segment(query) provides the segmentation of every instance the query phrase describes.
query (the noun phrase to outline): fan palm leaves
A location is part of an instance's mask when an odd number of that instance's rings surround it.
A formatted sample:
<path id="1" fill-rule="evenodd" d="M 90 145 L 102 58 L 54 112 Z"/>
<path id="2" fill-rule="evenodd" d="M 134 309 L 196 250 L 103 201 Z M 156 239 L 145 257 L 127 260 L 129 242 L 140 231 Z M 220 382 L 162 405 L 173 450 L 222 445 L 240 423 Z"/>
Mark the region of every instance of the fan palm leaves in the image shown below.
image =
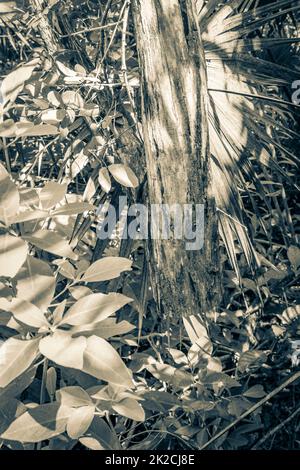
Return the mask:
<path id="1" fill-rule="evenodd" d="M 299 3 L 283 0 L 264 4 L 256 8 L 257 1 L 230 0 L 221 6 L 216 0 L 209 0 L 205 3 L 198 0 L 197 5 L 207 66 L 209 131 L 212 168 L 212 183 L 219 212 L 220 233 L 224 242 L 232 265 L 239 276 L 239 269 L 236 254 L 235 243 L 237 239 L 253 272 L 259 264 L 260 258 L 253 245 L 247 226 L 247 218 L 241 194 L 248 193 L 254 205 L 254 211 L 263 228 L 263 222 L 254 199 L 249 192 L 249 188 L 253 187 L 270 211 L 271 203 L 267 195 L 271 187 L 262 183 L 256 172 L 261 167 L 264 175 L 270 175 L 270 183 L 276 183 L 276 179 L 272 180 L 271 174 L 278 174 L 290 184 L 294 184 L 288 173 L 288 167 L 297 165 L 297 158 L 285 144 L 286 139 L 295 137 L 288 127 L 292 121 L 291 104 L 288 98 L 284 99 L 281 90 L 285 87 L 290 90 L 292 82 L 299 77 L 296 70 L 277 64 L 266 58 L 268 50 L 274 47 L 278 48 L 299 42 L 299 37 L 269 37 L 262 31 L 264 27 L 287 15 L 291 15 L 300 8 Z M 277 209 L 281 210 L 277 201 Z M 300 107 L 295 105 L 295 111 Z"/>

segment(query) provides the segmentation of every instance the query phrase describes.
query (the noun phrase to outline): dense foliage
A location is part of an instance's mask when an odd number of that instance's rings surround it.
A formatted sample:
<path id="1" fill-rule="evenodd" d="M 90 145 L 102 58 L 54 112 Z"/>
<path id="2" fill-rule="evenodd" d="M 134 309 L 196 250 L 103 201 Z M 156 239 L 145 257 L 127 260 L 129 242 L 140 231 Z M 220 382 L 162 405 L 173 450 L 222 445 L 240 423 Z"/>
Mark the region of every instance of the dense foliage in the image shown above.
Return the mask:
<path id="1" fill-rule="evenodd" d="M 299 104 L 292 102 L 292 83 L 300 78 L 299 44 L 299 2 L 258 0 L 196 1 L 207 66 L 209 130 L 213 189 L 218 210 L 223 293 L 222 303 L 205 324 L 196 316 L 180 319 L 160 313 L 152 297 L 145 240 L 97 239 L 100 203 L 117 204 L 119 194 L 134 200 L 144 181 L 142 130 L 140 123 L 140 76 L 130 1 L 122 0 L 52 0 L 43 8 L 39 0 L 0 2 L 0 66 L 1 70 L 0 181 L 0 444 L 3 449 L 200 449 L 281 448 L 300 449 L 298 375 L 300 335 L 299 269 L 299 178 L 297 153 L 299 142 Z"/>

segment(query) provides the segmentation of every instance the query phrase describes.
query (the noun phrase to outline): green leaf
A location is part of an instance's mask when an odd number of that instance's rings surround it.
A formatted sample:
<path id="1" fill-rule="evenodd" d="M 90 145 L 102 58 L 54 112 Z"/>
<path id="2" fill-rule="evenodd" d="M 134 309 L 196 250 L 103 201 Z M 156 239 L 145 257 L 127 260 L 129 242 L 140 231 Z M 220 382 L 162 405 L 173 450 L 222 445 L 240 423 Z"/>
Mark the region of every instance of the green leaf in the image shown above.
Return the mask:
<path id="1" fill-rule="evenodd" d="M 139 182 L 136 176 L 129 166 L 128 166 L 121 164 L 113 164 L 108 166 L 108 169 L 117 182 L 122 185 L 126 187 L 135 188 L 139 185 Z"/>
<path id="2" fill-rule="evenodd" d="M 71 439 L 77 439 L 85 433 L 89 427 L 93 419 L 95 411 L 95 407 L 93 405 L 89 406 L 86 406 L 75 409 L 72 413 L 68 421 L 66 430 Z"/>
<path id="3" fill-rule="evenodd" d="M 17 321 L 22 323 L 31 327 L 38 328 L 44 327 L 48 328 L 50 325 L 46 318 L 40 309 L 33 304 L 25 300 L 16 298 L 12 300 L 11 305 L 9 310 Z"/>
<path id="4" fill-rule="evenodd" d="M 138 402 L 138 401 L 132 398 L 125 398 L 119 402 L 112 405 L 112 409 L 122 416 L 125 416 L 132 420 L 139 421 L 143 422 L 145 419 L 145 413 L 142 407 Z"/>
<path id="5" fill-rule="evenodd" d="M 13 236 L 7 233 L 0 235 L 0 276 L 15 277 L 18 272 L 25 261 L 26 260 L 28 248 L 26 243 L 19 237 Z"/>
<path id="6" fill-rule="evenodd" d="M 96 336 L 92 336 L 87 339 L 86 347 L 83 356 L 84 360 L 83 371 L 99 379 L 114 383 L 126 387 L 131 388 L 133 385 L 131 374 L 115 349 L 104 339 Z"/>
<path id="7" fill-rule="evenodd" d="M 119 257 L 105 257 L 95 262 L 87 269 L 85 273 L 80 280 L 86 282 L 97 282 L 109 280 L 119 277 L 122 272 L 130 270 L 133 262 L 125 258 Z"/>
<path id="8" fill-rule="evenodd" d="M 39 343 L 40 339 L 23 340 L 13 337 L 11 337 L 3 343 L 0 349 L 0 386 L 1 388 L 5 387 L 16 378 L 22 374 L 32 363 L 38 355 L 39 349 Z"/>
<path id="9" fill-rule="evenodd" d="M 44 356 L 62 366 L 83 370 L 83 355 L 86 345 L 86 338 L 82 337 L 72 338 L 70 332 L 61 330 L 56 330 L 53 335 L 50 335 L 42 339 L 39 346 L 40 351 Z"/>
<path id="10" fill-rule="evenodd" d="M 0 219 L 5 225 L 9 225 L 9 218 L 14 216 L 19 210 L 20 198 L 18 190 L 15 184 L 11 179 L 9 174 L 0 162 Z"/>
<path id="11" fill-rule="evenodd" d="M 132 300 L 124 295 L 116 293 L 103 294 L 101 293 L 96 293 L 84 297 L 80 299 L 68 310 L 60 324 L 80 325 L 102 321 Z"/>
<path id="12" fill-rule="evenodd" d="M 13 421 L 6 431 L 1 436 L 2 439 L 12 440 L 22 442 L 30 442 L 34 443 L 49 439 L 64 432 L 66 428 L 68 420 L 72 413 L 72 409 L 56 403 L 52 403 L 48 404 L 43 404 L 29 410 Z"/>

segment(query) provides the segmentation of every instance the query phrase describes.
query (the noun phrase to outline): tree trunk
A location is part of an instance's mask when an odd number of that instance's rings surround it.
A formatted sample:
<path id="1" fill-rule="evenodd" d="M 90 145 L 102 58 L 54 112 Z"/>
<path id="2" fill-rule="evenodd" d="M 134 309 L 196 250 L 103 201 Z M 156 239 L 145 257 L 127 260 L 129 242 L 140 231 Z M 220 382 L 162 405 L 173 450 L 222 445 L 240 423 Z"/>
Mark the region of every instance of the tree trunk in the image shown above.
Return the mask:
<path id="1" fill-rule="evenodd" d="M 181 1 L 177 0 L 134 0 L 133 12 L 142 79 L 142 119 L 147 165 L 149 200 L 150 204 L 178 204 L 182 207 L 186 204 L 191 204 L 194 210 L 197 204 L 204 204 L 204 244 L 202 248 L 190 251 L 186 249 L 186 240 L 174 239 L 151 239 L 151 273 L 154 292 L 157 301 L 165 313 L 177 317 L 208 313 L 214 310 L 220 298 L 220 285 L 217 224 L 214 200 L 211 194 L 209 156 L 207 112 L 206 105 L 207 93 L 205 63 L 194 0 Z M 176 223 L 175 219 L 171 216 L 172 224 Z"/>
<path id="2" fill-rule="evenodd" d="M 58 44 L 47 16 L 47 12 L 44 11 L 44 0 L 30 0 L 31 5 L 36 13 L 37 19 L 37 29 L 44 43 L 49 54 L 54 54 L 59 49 Z"/>

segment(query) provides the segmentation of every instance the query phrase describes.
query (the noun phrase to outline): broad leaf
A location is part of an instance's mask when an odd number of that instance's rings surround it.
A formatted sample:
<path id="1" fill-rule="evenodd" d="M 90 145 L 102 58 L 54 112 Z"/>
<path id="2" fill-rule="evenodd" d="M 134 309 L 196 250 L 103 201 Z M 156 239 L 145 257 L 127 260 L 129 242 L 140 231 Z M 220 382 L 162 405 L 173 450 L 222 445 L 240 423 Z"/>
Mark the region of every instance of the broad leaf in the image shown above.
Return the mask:
<path id="1" fill-rule="evenodd" d="M 132 300 L 124 295 L 116 293 L 103 294 L 101 293 L 96 293 L 84 297 L 78 300 L 67 312 L 63 318 L 61 324 L 80 325 L 102 321 Z"/>
<path id="2" fill-rule="evenodd" d="M 35 58 L 29 62 L 18 67 L 7 75 L 4 79 L 1 84 L 1 93 L 4 100 L 4 106 L 8 110 L 8 105 L 13 103 L 21 90 L 23 89 L 24 84 L 31 76 L 35 67 L 39 64 L 39 59 Z"/>
<path id="3" fill-rule="evenodd" d="M 99 170 L 98 179 L 98 181 L 100 185 L 104 192 L 108 193 L 110 191 L 111 187 L 111 181 L 109 173 L 107 169 L 105 168 L 103 168 Z"/>
<path id="4" fill-rule="evenodd" d="M 85 390 L 78 386 L 67 386 L 69 387 L 64 387 L 59 390 L 57 390 L 56 395 L 56 400 L 62 404 L 62 405 L 74 408 L 89 406 L 93 403 L 89 395 Z"/>
<path id="5" fill-rule="evenodd" d="M 63 215 L 68 215 L 79 214 L 86 211 L 92 211 L 96 208 L 93 205 L 86 202 L 82 202 L 77 202 L 64 204 L 58 207 L 51 211 L 51 217 Z"/>
<path id="6" fill-rule="evenodd" d="M 142 423 L 145 419 L 145 413 L 142 407 L 138 402 L 138 401 L 132 398 L 126 398 L 111 406 L 118 414 L 128 417 L 130 419 L 137 421 L 142 421 Z"/>
<path id="7" fill-rule="evenodd" d="M 33 304 L 25 300 L 15 298 L 12 302 L 9 310 L 17 321 L 25 324 L 31 327 L 38 328 L 44 327 L 48 328 L 50 326 L 46 318 L 40 309 Z"/>
<path id="8" fill-rule="evenodd" d="M 85 406 L 75 409 L 72 413 L 68 421 L 66 430 L 69 436 L 73 439 L 77 439 L 85 433 L 89 427 L 93 419 L 95 411 L 95 407 L 93 405 L 89 406 Z"/>
<path id="9" fill-rule="evenodd" d="M 130 270 L 133 262 L 125 258 L 119 257 L 105 257 L 95 262 L 87 269 L 85 273 L 80 280 L 86 282 L 97 282 L 109 280 L 119 277 L 122 272 Z"/>
<path id="10" fill-rule="evenodd" d="M 121 164 L 113 164 L 108 166 L 108 169 L 113 176 L 117 182 L 126 187 L 135 188 L 139 185 L 139 182 L 136 176 L 129 166 L 128 168 L 128 166 Z"/>
<path id="11" fill-rule="evenodd" d="M 66 428 L 68 420 L 72 413 L 72 409 L 56 403 L 51 403 L 38 406 L 29 410 L 16 419 L 1 436 L 2 439 L 12 440 L 22 442 L 30 442 L 34 443 L 49 439 L 64 432 Z"/>
<path id="12" fill-rule="evenodd" d="M 0 400 L 7 399 L 19 396 L 33 381 L 35 377 L 37 369 L 36 364 L 27 370 L 16 378 L 5 387 L 0 389 Z"/>
<path id="13" fill-rule="evenodd" d="M 7 399 L 0 399 L 0 434 L 2 434 L 10 425 L 12 421 L 13 421 L 19 416 L 26 411 L 26 407 L 18 400 L 9 396 Z"/>
<path id="14" fill-rule="evenodd" d="M 96 336 L 91 336 L 86 340 L 87 342 L 83 356 L 84 360 L 83 365 L 83 371 L 99 379 L 114 383 L 119 385 L 123 385 L 131 388 L 133 384 L 130 372 L 114 348 L 104 339 Z"/>
<path id="15" fill-rule="evenodd" d="M 0 162 L 0 220 L 7 226 L 9 222 L 9 218 L 14 216 L 18 212 L 19 208 L 20 199 L 18 190 L 15 184 L 11 179 L 9 174 Z"/>
<path id="16" fill-rule="evenodd" d="M 125 320 L 118 323 L 115 318 L 109 318 L 98 323 L 94 323 L 90 324 L 82 325 L 72 328 L 71 332 L 74 337 L 82 335 L 85 336 L 89 336 L 94 335 L 99 336 L 105 339 L 115 336 L 123 335 L 135 329 L 136 327 Z"/>
<path id="17" fill-rule="evenodd" d="M 24 264 L 15 278 L 17 285 L 17 297 L 29 301 L 38 307 L 43 311 L 45 311 L 49 305 L 54 294 L 55 286 L 55 279 L 51 269 L 47 263 L 31 256 L 28 256 Z"/>
<path id="18" fill-rule="evenodd" d="M 98 416 L 95 416 L 85 436 L 79 439 L 80 442 L 87 447 L 94 450 L 117 450 L 121 449 L 120 443 L 116 434 L 108 425 L 103 419 Z"/>
<path id="19" fill-rule="evenodd" d="M 20 237 L 16 237 L 6 233 L 1 235 L 0 236 L 0 276 L 15 277 L 18 272 L 26 259 L 28 249 L 27 245 Z"/>
<path id="20" fill-rule="evenodd" d="M 61 201 L 64 197 L 66 193 L 67 189 L 67 184 L 61 184 L 54 181 L 48 181 L 45 185 L 41 190 L 39 194 L 39 196 L 41 203 L 42 209 L 46 210 L 49 209 L 54 206 Z"/>
<path id="21" fill-rule="evenodd" d="M 1 388 L 5 387 L 13 380 L 19 376 L 29 367 L 39 354 L 39 343 L 40 339 L 22 340 L 17 338 L 11 337 L 3 343 L 0 349 L 0 386 Z"/>
<path id="22" fill-rule="evenodd" d="M 56 330 L 54 334 L 46 337 L 41 340 L 39 345 L 40 351 L 44 356 L 62 366 L 83 370 L 83 355 L 86 345 L 86 338 L 82 337 L 72 338 L 68 331 Z"/>
<path id="23" fill-rule="evenodd" d="M 49 230 L 45 229 L 41 229 L 35 232 L 34 232 L 32 236 L 24 236 L 22 237 L 32 244 L 41 249 L 56 255 L 69 258 L 73 260 L 77 260 L 77 255 L 73 251 L 70 246 L 67 239 L 63 238 L 59 233 Z"/>

